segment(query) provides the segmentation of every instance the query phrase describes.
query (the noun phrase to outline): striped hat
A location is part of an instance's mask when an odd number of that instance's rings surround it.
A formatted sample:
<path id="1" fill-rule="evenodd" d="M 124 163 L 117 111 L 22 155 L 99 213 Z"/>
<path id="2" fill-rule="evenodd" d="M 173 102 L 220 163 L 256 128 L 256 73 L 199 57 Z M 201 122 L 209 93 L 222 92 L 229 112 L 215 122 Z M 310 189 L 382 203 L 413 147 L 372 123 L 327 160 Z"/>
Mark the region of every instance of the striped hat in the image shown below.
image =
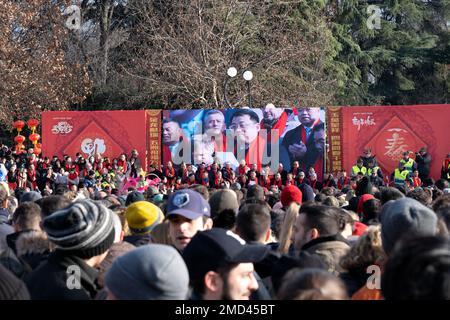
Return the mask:
<path id="1" fill-rule="evenodd" d="M 65 208 L 55 212 L 43 220 L 43 227 L 48 236 L 49 240 L 53 242 L 59 250 L 67 251 L 82 258 L 87 259 L 101 254 L 107 251 L 113 243 L 115 234 L 112 212 L 100 203 L 87 199 L 83 199 L 74 202 Z"/>
<path id="2" fill-rule="evenodd" d="M 164 215 L 158 207 L 151 203 L 147 201 L 137 201 L 128 206 L 125 213 L 128 224 L 130 231 L 134 234 L 145 234 L 149 233 L 159 224 L 164 220 Z"/>

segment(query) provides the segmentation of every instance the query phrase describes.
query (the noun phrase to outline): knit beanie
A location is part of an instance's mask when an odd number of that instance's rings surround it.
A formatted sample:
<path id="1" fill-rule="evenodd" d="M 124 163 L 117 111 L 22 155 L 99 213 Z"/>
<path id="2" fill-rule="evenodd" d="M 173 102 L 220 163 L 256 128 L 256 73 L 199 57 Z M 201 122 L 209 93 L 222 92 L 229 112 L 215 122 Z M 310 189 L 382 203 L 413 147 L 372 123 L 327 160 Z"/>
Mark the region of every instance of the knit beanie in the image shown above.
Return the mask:
<path id="1" fill-rule="evenodd" d="M 284 187 L 281 193 L 281 197 L 280 200 L 283 206 L 287 207 L 293 202 L 300 204 L 302 203 L 302 193 L 298 187 L 294 185 L 290 185 L 285 187 Z"/>
<path id="2" fill-rule="evenodd" d="M 43 226 L 44 230 L 48 235 L 49 240 L 53 242 L 57 247 L 57 249 L 67 251 L 81 258 L 86 259 L 99 255 L 107 251 L 113 245 L 115 233 L 112 212 L 103 205 L 92 200 L 85 199 L 78 200 L 65 208 L 55 212 L 43 220 Z"/>
<path id="3" fill-rule="evenodd" d="M 0 265 L 0 300 L 30 300 L 30 296 L 28 291 L 23 281 L 17 278 L 12 272 L 7 269 L 1 264 Z"/>
<path id="4" fill-rule="evenodd" d="M 173 247 L 159 244 L 149 244 L 133 250 L 117 258 L 107 272 L 105 278 L 105 286 L 117 299 L 124 300 L 183 300 L 188 298 L 189 284 L 189 276 L 187 267 L 180 254 Z"/>
<path id="5" fill-rule="evenodd" d="M 159 207 L 147 201 L 139 201 L 133 203 L 127 208 L 125 213 L 128 224 L 130 231 L 134 234 L 146 234 L 151 232 L 153 228 L 164 220 L 164 215 Z"/>
<path id="6" fill-rule="evenodd" d="M 437 230 L 437 216 L 433 211 L 414 199 L 405 197 L 394 201 L 394 200 L 389 201 L 383 205 L 380 215 L 382 244 L 384 251 L 389 255 L 395 246 L 401 239 L 402 237 L 431 236 L 435 235 Z"/>
<path id="7" fill-rule="evenodd" d="M 141 193 L 136 191 L 132 191 L 127 195 L 125 203 L 125 206 L 128 206 L 135 202 L 140 201 L 144 201 L 145 199 L 143 194 Z"/>

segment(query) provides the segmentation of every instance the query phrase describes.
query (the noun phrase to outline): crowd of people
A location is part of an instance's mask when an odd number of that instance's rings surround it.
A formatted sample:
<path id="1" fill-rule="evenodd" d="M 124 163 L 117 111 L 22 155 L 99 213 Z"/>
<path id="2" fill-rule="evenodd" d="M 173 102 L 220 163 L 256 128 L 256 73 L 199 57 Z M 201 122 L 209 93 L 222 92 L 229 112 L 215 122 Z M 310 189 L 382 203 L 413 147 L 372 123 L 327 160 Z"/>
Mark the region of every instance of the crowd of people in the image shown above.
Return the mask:
<path id="1" fill-rule="evenodd" d="M 313 167 L 305 173 L 294 160 L 288 172 L 280 163 L 277 173 L 242 161 L 234 171 L 229 164 L 193 165 L 185 164 L 175 167 L 169 160 L 163 168 L 152 165 L 144 172 L 136 150 L 113 159 L 96 156 L 85 159 L 80 155 L 48 158 L 37 157 L 32 150 L 17 155 L 2 145 L 0 156 L 0 299 L 127 300 L 131 299 L 218 300 L 311 300 L 450 299 L 449 281 L 450 277 L 450 192 L 448 175 L 435 181 L 421 171 L 419 157 L 417 169 L 405 156 L 399 169 L 411 168 L 411 182 L 408 186 L 410 170 L 401 184 L 396 171 L 391 181 L 386 181 L 370 151 L 365 153 L 349 175 L 344 170 L 334 174 L 326 173 L 320 181 Z M 416 169 L 421 182 L 416 184 Z M 425 149 L 420 156 L 427 158 Z"/>

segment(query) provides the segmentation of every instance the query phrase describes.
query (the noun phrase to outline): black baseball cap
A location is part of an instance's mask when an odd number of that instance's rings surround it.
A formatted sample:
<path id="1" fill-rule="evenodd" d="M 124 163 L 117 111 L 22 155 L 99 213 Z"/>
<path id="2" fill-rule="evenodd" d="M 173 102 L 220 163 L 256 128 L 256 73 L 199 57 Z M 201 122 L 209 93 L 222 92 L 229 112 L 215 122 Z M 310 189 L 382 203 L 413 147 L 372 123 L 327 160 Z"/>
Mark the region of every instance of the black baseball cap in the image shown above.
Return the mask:
<path id="1" fill-rule="evenodd" d="M 269 248 L 260 244 L 248 244 L 241 238 L 230 230 L 219 228 L 214 228 L 210 230 L 198 232 L 189 243 L 183 252 L 183 257 L 188 268 L 191 279 L 197 279 L 202 277 L 209 271 L 217 271 L 217 269 L 231 264 L 246 263 L 254 263 L 259 262 L 265 258 L 269 251 Z"/>

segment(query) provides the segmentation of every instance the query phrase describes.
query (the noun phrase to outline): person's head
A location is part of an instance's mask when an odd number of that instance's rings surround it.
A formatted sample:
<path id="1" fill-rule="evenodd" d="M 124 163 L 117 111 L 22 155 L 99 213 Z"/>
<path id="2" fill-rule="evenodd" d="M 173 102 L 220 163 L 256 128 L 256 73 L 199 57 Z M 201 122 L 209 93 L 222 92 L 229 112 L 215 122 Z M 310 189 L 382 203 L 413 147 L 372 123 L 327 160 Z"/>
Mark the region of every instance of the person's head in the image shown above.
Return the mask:
<path id="1" fill-rule="evenodd" d="M 233 190 L 225 189 L 214 192 L 209 199 L 209 203 L 211 211 L 211 217 L 213 221 L 213 226 L 229 230 L 233 229 L 235 225 L 236 221 L 236 216 L 238 212 L 239 208 L 239 204 L 238 199 L 236 194 Z"/>
<path id="2" fill-rule="evenodd" d="M 210 110 L 206 111 L 203 117 L 203 124 L 205 133 L 209 135 L 214 136 L 221 135 L 222 133 L 225 129 L 225 118 L 223 114 L 223 113 L 218 110 Z"/>
<path id="3" fill-rule="evenodd" d="M 362 203 L 362 223 L 367 224 L 372 221 L 373 222 L 374 222 L 378 221 L 380 210 L 381 212 L 381 201 L 377 199 L 370 199 Z"/>
<path id="4" fill-rule="evenodd" d="M 320 113 L 320 108 L 308 107 L 302 107 L 298 108 L 299 115 L 299 119 L 302 125 L 309 127 L 311 127 L 314 123 L 319 117 Z"/>
<path id="5" fill-rule="evenodd" d="M 450 294 L 449 286 L 450 280 L 450 242 L 448 238 L 434 237 L 422 237 L 403 241 L 393 252 L 386 264 L 381 279 L 381 288 L 383 296 L 387 300 L 450 300 Z"/>
<path id="6" fill-rule="evenodd" d="M 277 296 L 278 300 L 347 300 L 348 298 L 347 291 L 344 283 L 336 276 L 322 269 L 299 269 L 295 268 L 288 272 L 285 277 Z"/>
<path id="7" fill-rule="evenodd" d="M 302 193 L 299 188 L 294 185 L 290 185 L 283 188 L 281 194 L 280 200 L 283 206 L 287 208 L 292 202 L 294 202 L 300 205 L 302 204 Z"/>
<path id="8" fill-rule="evenodd" d="M 272 126 L 276 123 L 281 116 L 284 110 L 283 108 L 276 108 L 273 104 L 269 103 L 263 109 L 263 113 L 264 123 L 266 123 Z"/>
<path id="9" fill-rule="evenodd" d="M 248 300 L 251 293 L 258 289 L 258 284 L 253 274 L 254 270 L 253 264 L 264 259 L 268 251 L 268 247 L 261 245 L 249 245 L 237 235 L 230 231 L 219 228 L 213 228 L 213 229 L 197 233 L 192 240 L 187 246 L 183 252 L 183 257 L 189 270 L 190 282 L 194 293 L 200 296 L 205 300 Z"/>
<path id="10" fill-rule="evenodd" d="M 105 286 L 108 293 L 107 300 L 186 300 L 188 297 L 189 285 L 189 276 L 187 268 L 182 258 L 176 250 L 170 246 L 158 244 L 149 244 L 132 250 L 117 258 L 107 272 L 105 278 Z"/>
<path id="11" fill-rule="evenodd" d="M 406 196 L 406 197 L 414 199 L 418 201 L 424 205 L 427 206 L 431 205 L 432 199 L 431 195 L 424 191 L 424 189 L 420 188 L 415 188 L 415 189 L 408 192 Z"/>
<path id="12" fill-rule="evenodd" d="M 61 195 L 50 195 L 52 196 L 45 197 L 39 201 L 39 204 L 41 208 L 41 211 L 42 219 L 44 219 L 49 216 L 53 213 L 70 205 L 72 203 L 71 202 L 68 198 Z"/>
<path id="13" fill-rule="evenodd" d="M 100 264 L 105 257 L 115 238 L 115 230 L 114 226 L 113 213 L 103 205 L 95 201 L 86 199 L 73 202 L 66 208 L 56 211 L 43 220 L 43 229 L 47 234 L 50 241 L 55 244 L 57 249 L 86 260 L 90 261 L 90 265 L 94 267 Z"/>
<path id="14" fill-rule="evenodd" d="M 179 123 L 172 119 L 168 118 L 163 120 L 163 126 L 162 124 L 163 134 L 163 143 L 166 145 L 173 145 L 179 142 L 181 135 L 182 130 L 181 129 L 179 125 Z"/>
<path id="15" fill-rule="evenodd" d="M 418 177 L 419 175 L 418 169 L 417 171 L 416 169 L 413 173 L 413 177 Z"/>
<path id="16" fill-rule="evenodd" d="M 304 179 L 305 177 L 305 172 L 301 171 L 300 171 L 299 175 L 299 179 Z"/>
<path id="17" fill-rule="evenodd" d="M 263 201 L 265 200 L 265 195 L 263 187 L 262 187 L 258 185 L 251 185 L 253 186 L 249 186 L 247 190 L 247 199 L 253 199 Z"/>
<path id="18" fill-rule="evenodd" d="M 129 205 L 126 210 L 125 213 L 126 218 L 130 232 L 135 235 L 139 235 L 150 234 L 154 228 L 164 220 L 164 215 L 158 206 L 146 201 L 136 201 Z"/>
<path id="19" fill-rule="evenodd" d="M 197 192 L 198 193 L 207 201 L 209 200 L 209 191 L 207 187 L 203 185 L 198 184 L 194 184 L 194 185 L 189 186 L 189 190 L 190 189 Z"/>
<path id="20" fill-rule="evenodd" d="M 409 151 L 405 151 L 404 153 L 403 151 L 403 159 L 406 161 L 410 160 L 409 159 L 409 153 L 410 155 Z"/>
<path id="21" fill-rule="evenodd" d="M 382 246 L 381 233 L 381 225 L 374 225 L 367 228 L 364 234 L 360 236 L 347 253 L 341 258 L 340 263 L 342 268 L 348 271 L 365 269 L 369 266 L 378 264 L 386 259 Z"/>
<path id="22" fill-rule="evenodd" d="M 249 109 L 238 109 L 231 117 L 229 127 L 236 135 L 242 142 L 249 143 L 253 142 L 257 137 L 259 133 L 260 129 L 259 118 L 257 114 L 253 111 Z"/>
<path id="23" fill-rule="evenodd" d="M 301 250 L 304 244 L 308 243 L 310 241 L 320 237 L 335 235 L 344 229 L 345 222 L 343 210 L 339 208 L 331 207 L 320 205 L 314 205 L 310 206 L 304 206 L 302 207 L 293 227 L 291 239 L 296 250 Z"/>
<path id="24" fill-rule="evenodd" d="M 15 211 L 12 220 L 12 224 L 16 232 L 27 230 L 37 230 L 37 231 L 41 230 L 40 224 L 41 220 L 41 209 L 37 203 L 31 202 L 26 202 L 19 205 Z"/>
<path id="25" fill-rule="evenodd" d="M 386 187 L 382 189 L 380 195 L 381 205 L 383 205 L 389 201 L 391 200 L 395 200 L 403 198 L 404 196 L 398 189 L 391 187 Z"/>
<path id="26" fill-rule="evenodd" d="M 363 165 L 363 160 L 362 159 L 358 159 L 356 163 L 356 164 L 360 169 Z"/>
<path id="27" fill-rule="evenodd" d="M 167 217 L 169 220 L 169 234 L 172 242 L 179 251 L 183 251 L 188 244 L 198 231 L 202 231 L 212 228 L 212 221 L 210 217 L 210 207 L 207 201 L 203 198 L 201 194 L 193 190 L 187 189 L 182 189 L 171 194 L 168 200 L 167 209 Z"/>
<path id="28" fill-rule="evenodd" d="M 21 195 L 19 199 L 19 203 L 32 202 L 34 202 L 42 198 L 42 196 L 39 192 L 35 191 L 29 191 L 31 192 L 26 192 Z"/>
<path id="29" fill-rule="evenodd" d="M 256 242 L 264 244 L 269 240 L 271 233 L 270 227 L 271 223 L 270 209 L 267 205 L 259 204 L 244 204 L 239 211 L 236 222 L 236 233 L 246 241 L 249 242 Z"/>
<path id="30" fill-rule="evenodd" d="M 388 202 L 383 205 L 380 215 L 380 220 L 382 227 L 382 238 L 384 251 L 389 255 L 397 244 L 404 238 L 411 238 L 423 236 L 432 236 L 436 234 L 437 230 L 437 216 L 432 210 L 426 207 L 419 202 L 411 198 L 402 198 L 397 200 Z"/>
<path id="31" fill-rule="evenodd" d="M 314 146 L 318 154 L 323 154 L 323 153 L 325 149 L 325 134 L 324 125 L 322 124 L 318 124 L 320 125 L 315 126 L 313 130 L 313 136 Z"/>

